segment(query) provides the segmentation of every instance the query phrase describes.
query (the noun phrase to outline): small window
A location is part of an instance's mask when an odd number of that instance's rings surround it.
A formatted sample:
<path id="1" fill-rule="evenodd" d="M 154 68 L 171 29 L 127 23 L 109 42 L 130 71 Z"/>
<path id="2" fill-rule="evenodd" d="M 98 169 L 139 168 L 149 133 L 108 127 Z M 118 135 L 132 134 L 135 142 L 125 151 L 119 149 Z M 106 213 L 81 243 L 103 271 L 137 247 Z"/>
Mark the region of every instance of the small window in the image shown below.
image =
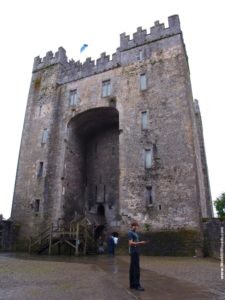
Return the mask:
<path id="1" fill-rule="evenodd" d="M 150 169 L 152 166 L 152 150 L 150 149 L 146 149 L 145 152 L 145 167 L 146 169 Z"/>
<path id="2" fill-rule="evenodd" d="M 140 50 L 139 53 L 139 57 L 138 58 L 140 61 L 143 60 L 143 50 Z"/>
<path id="3" fill-rule="evenodd" d="M 95 186 L 95 202 L 97 202 L 98 198 L 98 188 L 99 187 Z"/>
<path id="4" fill-rule="evenodd" d="M 39 116 L 41 116 L 42 112 L 42 105 L 40 105 L 39 108 Z"/>
<path id="5" fill-rule="evenodd" d="M 34 203 L 34 212 L 38 213 L 40 209 L 40 199 L 36 199 Z"/>
<path id="6" fill-rule="evenodd" d="M 42 136 L 42 144 L 45 144 L 47 142 L 48 138 L 48 129 L 44 129 Z"/>
<path id="7" fill-rule="evenodd" d="M 113 146 L 112 149 L 112 155 L 115 155 L 115 146 Z"/>
<path id="8" fill-rule="evenodd" d="M 39 162 L 38 170 L 37 175 L 37 177 L 42 177 L 43 175 L 43 171 L 44 163 L 43 162 Z"/>
<path id="9" fill-rule="evenodd" d="M 78 104 L 78 97 L 77 90 L 74 90 L 70 91 L 69 105 L 72 106 L 74 106 Z"/>
<path id="10" fill-rule="evenodd" d="M 141 113 L 141 122 L 142 130 L 144 130 L 148 128 L 148 115 L 147 111 L 145 111 Z"/>
<path id="11" fill-rule="evenodd" d="M 104 185 L 103 198 L 104 203 L 106 200 L 106 186 Z"/>
<path id="12" fill-rule="evenodd" d="M 152 205 L 153 204 L 153 200 L 152 187 L 151 186 L 147 186 L 146 189 L 146 195 L 147 205 Z"/>
<path id="13" fill-rule="evenodd" d="M 102 84 L 102 97 L 106 97 L 111 95 L 111 85 L 110 80 L 105 80 L 107 81 L 103 81 Z"/>
<path id="14" fill-rule="evenodd" d="M 142 91 L 147 89 L 147 83 L 146 74 L 144 73 L 145 74 L 141 74 L 140 77 L 140 90 L 142 90 Z"/>

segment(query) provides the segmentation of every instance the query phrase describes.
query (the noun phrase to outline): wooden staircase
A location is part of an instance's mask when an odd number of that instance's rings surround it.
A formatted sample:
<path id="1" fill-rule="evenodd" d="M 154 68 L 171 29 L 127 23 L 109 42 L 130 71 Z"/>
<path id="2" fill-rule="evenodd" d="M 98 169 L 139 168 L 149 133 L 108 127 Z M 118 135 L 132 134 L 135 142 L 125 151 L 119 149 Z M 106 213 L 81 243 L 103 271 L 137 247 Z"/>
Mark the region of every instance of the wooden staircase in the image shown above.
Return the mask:
<path id="1" fill-rule="evenodd" d="M 71 251 L 77 256 L 81 254 L 85 255 L 88 254 L 97 254 L 97 246 L 92 229 L 92 225 L 86 217 L 82 217 L 75 221 L 70 222 L 67 227 L 66 225 L 59 227 L 52 224 L 41 233 L 37 236 L 33 238 L 31 237 L 29 241 L 29 248 L 28 250 L 30 254 L 33 253 L 40 254 L 46 252 L 51 255 L 54 247 L 58 246 L 58 250 L 62 246 L 60 245 L 65 244 L 69 245 Z"/>

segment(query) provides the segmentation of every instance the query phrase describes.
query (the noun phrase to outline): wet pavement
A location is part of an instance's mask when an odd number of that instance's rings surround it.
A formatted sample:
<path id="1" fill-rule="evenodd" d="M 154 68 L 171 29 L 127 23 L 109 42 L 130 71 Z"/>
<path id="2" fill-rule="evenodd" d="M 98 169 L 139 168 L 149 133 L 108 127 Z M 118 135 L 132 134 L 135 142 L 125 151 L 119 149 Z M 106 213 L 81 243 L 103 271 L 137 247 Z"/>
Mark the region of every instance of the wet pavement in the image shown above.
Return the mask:
<path id="1" fill-rule="evenodd" d="M 17 255 L 1 253 L 0 256 L 0 300 L 10 299 L 33 300 L 39 299 L 46 300 L 54 299 L 95 300 L 126 300 L 139 299 L 143 300 L 158 299 L 168 300 L 177 299 L 186 300 L 216 299 L 220 300 L 225 299 L 225 280 L 220 279 L 219 261 L 208 259 L 156 257 L 141 257 L 141 280 L 142 284 L 145 288 L 145 292 L 140 292 L 129 289 L 128 281 L 129 257 L 123 256 L 119 257 L 97 256 L 81 257 L 77 258 L 73 257 L 57 257 Z"/>

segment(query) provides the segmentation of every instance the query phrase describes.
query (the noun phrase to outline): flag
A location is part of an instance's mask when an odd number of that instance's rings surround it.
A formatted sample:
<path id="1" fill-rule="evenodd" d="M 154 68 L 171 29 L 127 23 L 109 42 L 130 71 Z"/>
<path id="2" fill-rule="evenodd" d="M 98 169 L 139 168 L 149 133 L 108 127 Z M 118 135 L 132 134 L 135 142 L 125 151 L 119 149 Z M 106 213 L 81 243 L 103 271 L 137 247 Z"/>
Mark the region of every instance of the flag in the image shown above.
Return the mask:
<path id="1" fill-rule="evenodd" d="M 80 49 L 80 53 L 81 53 L 89 46 L 87 44 L 83 44 L 83 45 Z"/>

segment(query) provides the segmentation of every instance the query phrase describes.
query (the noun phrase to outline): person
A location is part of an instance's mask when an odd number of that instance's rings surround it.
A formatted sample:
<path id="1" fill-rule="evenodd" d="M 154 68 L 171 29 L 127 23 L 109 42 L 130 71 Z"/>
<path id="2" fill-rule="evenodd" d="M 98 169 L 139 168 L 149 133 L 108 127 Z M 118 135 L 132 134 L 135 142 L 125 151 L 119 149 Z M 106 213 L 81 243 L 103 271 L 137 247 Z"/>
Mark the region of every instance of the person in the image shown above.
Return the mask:
<path id="1" fill-rule="evenodd" d="M 115 247 L 115 249 L 118 243 L 118 236 L 114 234 L 113 236 Z"/>
<path id="2" fill-rule="evenodd" d="M 98 254 L 104 254 L 104 241 L 101 235 L 98 240 Z"/>
<path id="3" fill-rule="evenodd" d="M 140 279 L 139 250 L 139 246 L 148 243 L 145 241 L 139 241 L 139 237 L 136 231 L 139 226 L 137 222 L 136 221 L 131 224 L 131 229 L 128 233 L 129 246 L 130 260 L 129 279 L 130 283 L 130 287 L 131 289 L 135 289 L 139 291 L 144 291 L 144 289 L 140 284 Z"/>
<path id="4" fill-rule="evenodd" d="M 113 234 L 111 234 L 108 239 L 108 253 L 113 256 L 114 256 L 115 252 L 115 245 L 114 241 Z"/>

